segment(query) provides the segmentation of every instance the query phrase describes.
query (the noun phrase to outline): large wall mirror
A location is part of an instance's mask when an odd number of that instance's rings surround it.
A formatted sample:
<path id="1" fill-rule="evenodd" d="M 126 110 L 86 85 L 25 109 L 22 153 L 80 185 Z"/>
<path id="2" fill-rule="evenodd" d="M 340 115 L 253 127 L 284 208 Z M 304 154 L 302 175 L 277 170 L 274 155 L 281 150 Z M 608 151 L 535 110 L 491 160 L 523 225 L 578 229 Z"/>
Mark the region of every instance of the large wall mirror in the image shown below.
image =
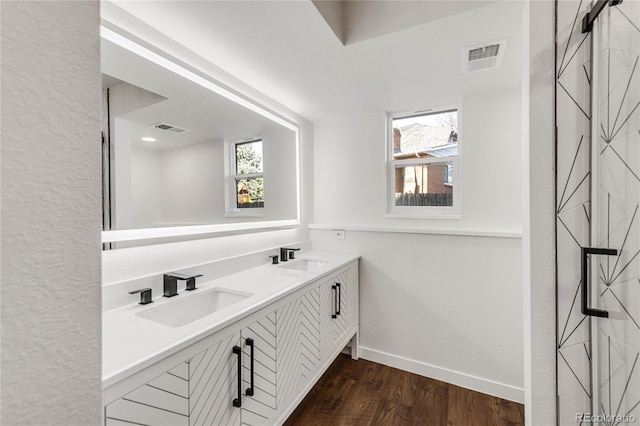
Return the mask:
<path id="1" fill-rule="evenodd" d="M 299 168 L 299 131 L 296 125 L 216 84 L 212 81 L 104 27 L 101 31 L 101 67 L 103 83 L 103 175 L 104 223 L 103 242 L 108 243 L 210 233 L 256 230 L 265 228 L 293 226 L 300 223 Z"/>

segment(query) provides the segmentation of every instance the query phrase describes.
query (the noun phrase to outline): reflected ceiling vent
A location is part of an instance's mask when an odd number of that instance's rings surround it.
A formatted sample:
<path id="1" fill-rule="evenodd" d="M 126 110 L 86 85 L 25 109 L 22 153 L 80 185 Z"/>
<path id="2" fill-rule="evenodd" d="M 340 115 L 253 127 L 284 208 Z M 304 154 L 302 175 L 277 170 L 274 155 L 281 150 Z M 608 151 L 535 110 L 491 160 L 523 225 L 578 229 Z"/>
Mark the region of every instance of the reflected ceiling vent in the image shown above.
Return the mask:
<path id="1" fill-rule="evenodd" d="M 476 45 L 463 48 L 463 72 L 467 72 L 490 69 L 496 68 L 500 67 L 507 47 L 507 39 L 491 42 L 480 45 Z"/>
<path id="2" fill-rule="evenodd" d="M 176 134 L 180 134 L 185 133 L 190 131 L 190 130 L 176 126 L 166 123 L 156 123 L 158 124 L 153 124 L 151 127 L 161 130 Z"/>

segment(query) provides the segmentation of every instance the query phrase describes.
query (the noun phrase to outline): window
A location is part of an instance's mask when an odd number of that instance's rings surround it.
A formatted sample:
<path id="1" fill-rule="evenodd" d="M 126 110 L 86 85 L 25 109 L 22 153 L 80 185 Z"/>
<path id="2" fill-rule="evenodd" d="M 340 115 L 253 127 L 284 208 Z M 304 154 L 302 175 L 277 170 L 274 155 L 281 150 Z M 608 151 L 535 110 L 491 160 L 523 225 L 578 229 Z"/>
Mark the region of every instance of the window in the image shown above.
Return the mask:
<path id="1" fill-rule="evenodd" d="M 262 138 L 252 138 L 239 142 L 228 142 L 230 163 L 229 172 L 229 188 L 227 200 L 228 212 L 235 215 L 249 213 L 252 215 L 261 214 L 264 207 L 264 188 L 263 165 Z"/>
<path id="2" fill-rule="evenodd" d="M 458 176 L 459 166 L 458 110 L 453 108 L 389 115 L 388 155 L 389 183 L 389 216 L 444 217 L 459 217 L 460 211 Z"/>

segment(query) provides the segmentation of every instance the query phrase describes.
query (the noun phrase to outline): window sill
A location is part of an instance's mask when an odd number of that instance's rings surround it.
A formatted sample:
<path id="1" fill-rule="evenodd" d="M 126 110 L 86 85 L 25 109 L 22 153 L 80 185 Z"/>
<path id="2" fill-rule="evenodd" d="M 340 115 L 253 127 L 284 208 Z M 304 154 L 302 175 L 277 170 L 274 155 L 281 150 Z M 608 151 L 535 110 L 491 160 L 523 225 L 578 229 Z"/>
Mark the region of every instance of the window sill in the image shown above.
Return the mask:
<path id="1" fill-rule="evenodd" d="M 423 234 L 457 236 L 516 239 L 522 239 L 522 229 L 472 228 L 454 228 L 450 229 L 393 227 L 376 224 L 362 224 L 358 225 L 350 224 L 309 224 L 308 228 L 312 230 L 318 230 L 322 231 L 329 230 L 343 230 L 357 232 L 396 233 Z"/>
<path id="2" fill-rule="evenodd" d="M 260 218 L 264 217 L 264 213 L 248 213 L 240 212 L 236 213 L 230 212 L 229 213 L 225 213 L 224 217 L 227 218 Z"/>
<path id="3" fill-rule="evenodd" d="M 388 213 L 384 215 L 385 218 L 396 219 L 423 219 L 454 220 L 458 220 L 462 219 L 462 214 L 431 214 L 409 213 Z"/>

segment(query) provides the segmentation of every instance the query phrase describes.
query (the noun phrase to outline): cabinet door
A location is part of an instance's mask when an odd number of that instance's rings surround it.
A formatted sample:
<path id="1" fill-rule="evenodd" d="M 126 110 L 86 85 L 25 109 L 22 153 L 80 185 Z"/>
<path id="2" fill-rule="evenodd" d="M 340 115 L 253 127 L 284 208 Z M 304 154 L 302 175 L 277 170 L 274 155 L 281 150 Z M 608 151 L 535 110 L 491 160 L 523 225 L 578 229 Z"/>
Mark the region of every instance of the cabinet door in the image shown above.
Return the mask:
<path id="1" fill-rule="evenodd" d="M 320 363 L 321 358 L 320 347 L 320 286 L 316 287 L 302 296 L 300 300 L 300 369 L 299 375 L 300 379 L 298 386 L 306 385 L 312 377 Z"/>
<path id="2" fill-rule="evenodd" d="M 238 393 L 238 356 L 233 351 L 233 347 L 238 345 L 240 338 L 239 333 L 235 333 L 215 346 L 209 348 L 188 360 L 189 372 L 189 426 L 210 425 L 240 425 L 240 409 L 233 406 L 233 399 L 242 397 Z"/>
<path id="3" fill-rule="evenodd" d="M 316 287 L 284 306 L 277 311 L 277 326 L 278 330 L 277 349 L 278 377 L 278 403 L 281 404 L 294 398 L 302 387 L 308 383 L 320 362 L 320 319 L 319 315 L 320 295 L 320 288 Z"/>
<path id="4" fill-rule="evenodd" d="M 239 332 L 231 336 L 179 364 L 175 367 L 105 407 L 105 421 L 107 425 L 132 424 L 186 426 L 210 424 L 240 425 L 240 411 L 231 404 L 237 392 L 237 356 L 232 351 L 239 339 Z"/>
<path id="5" fill-rule="evenodd" d="M 266 425 L 277 409 L 276 374 L 277 369 L 276 360 L 276 313 L 273 312 L 245 328 L 241 331 L 242 343 L 242 372 L 243 391 L 241 420 L 243 425 Z"/>
<path id="6" fill-rule="evenodd" d="M 338 299 L 334 301 L 336 308 L 336 314 L 333 323 L 333 342 L 334 344 L 343 336 L 347 329 L 349 312 L 348 307 L 349 291 L 348 272 L 344 271 L 334 277 L 332 283 L 333 296 Z"/>
<path id="7" fill-rule="evenodd" d="M 321 355 L 322 359 L 335 349 L 335 345 L 344 335 L 348 329 L 358 323 L 358 276 L 357 265 L 352 267 L 338 274 L 327 281 L 320 286 L 320 324 L 321 346 Z"/>
<path id="8" fill-rule="evenodd" d="M 359 293 L 358 270 L 358 265 L 356 264 L 345 271 L 340 278 L 344 281 L 343 296 L 346 296 L 344 303 L 344 312 L 346 313 L 347 329 L 359 323 Z"/>
<path id="9" fill-rule="evenodd" d="M 336 301 L 337 297 L 335 283 L 333 278 L 323 283 L 319 288 L 320 292 L 320 335 L 321 359 L 325 359 L 333 349 L 334 341 L 334 323 L 337 317 Z"/>

